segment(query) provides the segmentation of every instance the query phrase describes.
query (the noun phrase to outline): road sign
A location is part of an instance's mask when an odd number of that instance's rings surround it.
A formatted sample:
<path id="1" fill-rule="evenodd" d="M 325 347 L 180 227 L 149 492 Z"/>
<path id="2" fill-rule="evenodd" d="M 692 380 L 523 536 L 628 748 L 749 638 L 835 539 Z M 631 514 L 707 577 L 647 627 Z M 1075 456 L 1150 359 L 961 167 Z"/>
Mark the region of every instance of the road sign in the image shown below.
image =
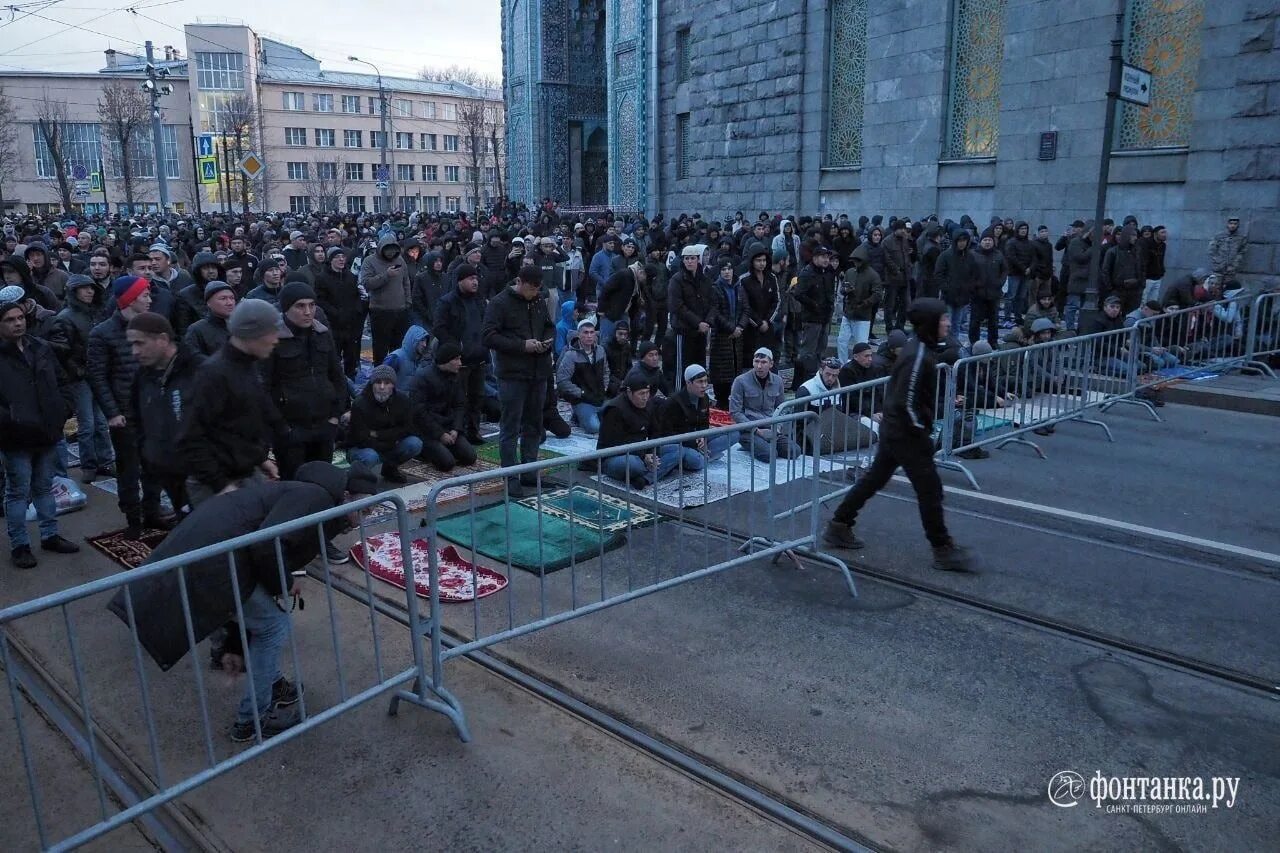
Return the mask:
<path id="1" fill-rule="evenodd" d="M 385 183 L 389 181 L 389 171 L 387 166 L 379 165 L 375 171 L 375 180 L 382 183 Z"/>
<path id="2" fill-rule="evenodd" d="M 73 179 L 79 181 L 87 179 L 89 173 L 86 167 L 81 164 L 77 163 L 72 165 L 71 170 L 71 175 Z"/>
<path id="3" fill-rule="evenodd" d="M 250 153 L 243 158 L 238 164 L 239 169 L 247 178 L 253 178 L 260 174 L 265 168 L 265 164 L 255 153 Z"/>
<path id="4" fill-rule="evenodd" d="M 389 189 L 389 183 L 386 181 L 378 181 L 374 184 L 379 191 L 383 191 Z"/>
<path id="5" fill-rule="evenodd" d="M 1122 68 L 1122 76 L 1119 96 L 1120 100 L 1142 106 L 1149 106 L 1151 102 L 1151 90 L 1152 76 L 1150 71 L 1132 65 L 1124 64 Z"/>
<path id="6" fill-rule="evenodd" d="M 198 159 L 198 170 L 199 182 L 202 184 L 213 184 L 218 182 L 218 175 L 217 158 L 213 156 L 208 157 L 202 157 Z"/>
<path id="7" fill-rule="evenodd" d="M 86 189 L 82 190 L 81 189 L 77 189 L 73 191 L 74 197 L 79 198 L 90 198 L 90 191 Z"/>
<path id="8" fill-rule="evenodd" d="M 93 172 L 90 176 L 90 186 L 92 191 L 97 192 L 101 192 L 102 190 L 101 172 Z"/>
<path id="9" fill-rule="evenodd" d="M 1057 144 L 1057 131 L 1049 131 L 1040 133 L 1039 144 L 1038 159 L 1042 161 L 1056 160 Z"/>
<path id="10" fill-rule="evenodd" d="M 202 134 L 196 137 L 196 152 L 198 158 L 203 158 L 215 156 L 214 142 L 214 138 L 212 134 Z"/>

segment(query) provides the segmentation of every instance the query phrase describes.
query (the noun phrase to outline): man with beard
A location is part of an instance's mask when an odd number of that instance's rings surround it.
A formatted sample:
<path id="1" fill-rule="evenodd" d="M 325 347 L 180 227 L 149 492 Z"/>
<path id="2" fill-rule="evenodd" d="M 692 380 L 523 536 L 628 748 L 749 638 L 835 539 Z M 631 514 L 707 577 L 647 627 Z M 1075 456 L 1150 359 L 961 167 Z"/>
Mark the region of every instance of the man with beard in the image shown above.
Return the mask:
<path id="1" fill-rule="evenodd" d="M 402 484 L 407 481 L 398 466 L 422 453 L 422 441 L 414 428 L 413 406 L 409 397 L 397 389 L 395 371 L 385 364 L 374 368 L 369 381 L 353 403 L 348 431 L 348 458 L 351 462 L 371 468 L 381 464 L 381 477 L 391 484 Z"/>

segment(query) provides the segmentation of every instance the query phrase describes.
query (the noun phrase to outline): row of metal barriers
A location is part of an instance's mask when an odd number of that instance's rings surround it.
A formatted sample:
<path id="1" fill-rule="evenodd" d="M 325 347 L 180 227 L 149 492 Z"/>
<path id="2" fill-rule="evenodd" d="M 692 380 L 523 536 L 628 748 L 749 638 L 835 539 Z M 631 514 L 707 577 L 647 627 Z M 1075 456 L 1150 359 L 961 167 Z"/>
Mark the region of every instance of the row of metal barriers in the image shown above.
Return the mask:
<path id="1" fill-rule="evenodd" d="M 156 839 L 165 835 L 161 814 L 202 785 L 380 697 L 393 715 L 404 702 L 445 715 L 463 741 L 472 738 L 463 702 L 449 688 L 447 661 L 770 558 L 830 566 L 833 588 L 858 593 L 848 566 L 817 548 L 822 503 L 837 498 L 874 456 L 888 378 L 847 387 L 804 390 L 765 419 L 603 450 L 586 450 L 506 468 L 479 470 L 367 499 L 0 609 L 0 650 L 33 818 L 28 846 L 71 850 L 130 823 Z M 1271 364 L 1280 352 L 1280 293 L 1233 298 L 1146 318 L 1124 328 L 966 356 L 940 368 L 934 426 L 938 465 L 959 470 L 976 486 L 966 457 L 1017 442 L 1044 454 L 1033 436 L 1074 420 L 1113 436 L 1097 415 L 1120 403 L 1140 406 L 1159 421 L 1151 396 L 1164 383 L 1238 369 L 1274 376 Z M 254 568 L 278 573 L 283 589 L 290 583 L 282 543 L 308 530 L 321 556 L 308 569 L 310 610 L 291 610 L 279 671 L 300 687 L 298 724 L 273 737 L 264 737 L 267 708 L 253 707 L 253 738 L 247 746 L 232 743 L 225 730 L 254 668 L 255 637 L 245 629 L 245 561 L 269 561 Z M 84 752 L 97 810 L 83 815 L 48 807 L 49 792 L 74 783 L 44 761 L 33 727 L 47 724 L 49 692 L 66 694 L 68 735 Z M 158 576 L 171 582 L 185 657 L 162 671 L 149 659 L 131 589 Z M 199 651 L 208 631 L 206 590 L 212 577 L 235 590 L 228 613 L 244 651 L 244 674 L 214 672 Z M 364 565 L 333 566 L 324 558 L 325 525 L 357 509 L 363 515 L 349 543 Z M 422 726 L 387 723 L 395 737 L 424 737 Z M 524 478 L 528 496 L 507 493 L 507 483 Z M 630 466 L 610 463 L 620 455 L 635 459 Z"/>

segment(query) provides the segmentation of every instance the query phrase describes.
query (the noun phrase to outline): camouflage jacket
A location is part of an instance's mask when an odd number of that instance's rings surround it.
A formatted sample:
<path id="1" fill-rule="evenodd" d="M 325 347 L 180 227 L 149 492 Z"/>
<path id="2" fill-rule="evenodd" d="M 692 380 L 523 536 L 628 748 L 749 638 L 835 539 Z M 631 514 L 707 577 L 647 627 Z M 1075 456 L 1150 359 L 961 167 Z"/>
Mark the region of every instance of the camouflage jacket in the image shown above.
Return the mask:
<path id="1" fill-rule="evenodd" d="M 1213 238 L 1209 251 L 1212 271 L 1220 275 L 1233 276 L 1242 262 L 1246 246 L 1246 237 L 1238 232 L 1234 234 L 1224 231 Z"/>

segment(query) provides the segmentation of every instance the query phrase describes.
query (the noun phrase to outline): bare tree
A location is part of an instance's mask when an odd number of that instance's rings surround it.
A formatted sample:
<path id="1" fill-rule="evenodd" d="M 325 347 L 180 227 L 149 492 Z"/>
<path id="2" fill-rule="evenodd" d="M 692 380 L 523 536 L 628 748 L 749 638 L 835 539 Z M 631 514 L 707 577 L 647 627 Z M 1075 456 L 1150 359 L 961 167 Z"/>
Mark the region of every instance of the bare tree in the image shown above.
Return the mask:
<path id="1" fill-rule="evenodd" d="M 455 82 L 486 89 L 497 89 L 501 87 L 501 80 L 499 76 L 456 64 L 445 67 L 426 66 L 418 73 L 421 79 L 434 82 Z"/>
<path id="2" fill-rule="evenodd" d="M 506 199 L 503 170 L 505 143 L 504 125 L 497 121 L 496 109 L 492 114 L 492 119 L 488 124 L 488 130 L 490 145 L 490 152 L 495 164 L 496 190 L 496 197 L 500 199 Z"/>
<path id="3" fill-rule="evenodd" d="M 69 170 L 68 156 L 70 147 L 67 104 L 65 100 L 52 99 L 46 89 L 41 101 L 37 102 L 35 109 L 37 121 L 36 126 L 46 148 L 54 169 L 58 192 L 65 212 L 72 210 L 72 186 Z"/>
<path id="4" fill-rule="evenodd" d="M 117 158 L 123 181 L 125 199 L 130 211 L 135 211 L 136 179 L 132 154 L 134 150 L 151 130 L 150 106 L 140 89 L 122 81 L 109 81 L 102 86 L 102 97 L 98 102 L 98 113 L 108 140 L 113 144 L 113 156 Z"/>
<path id="5" fill-rule="evenodd" d="M 341 199 L 346 195 L 349 186 L 345 172 L 345 164 L 337 161 L 317 159 L 310 164 L 307 179 L 304 183 L 304 190 L 316 203 L 315 209 L 322 212 L 339 212 Z"/>
<path id="6" fill-rule="evenodd" d="M 487 162 L 489 145 L 488 116 L 489 111 L 484 100 L 466 100 L 457 106 L 457 120 L 462 149 L 466 156 L 468 177 L 476 207 L 480 206 L 481 197 L 480 188 L 482 169 Z"/>
<path id="7" fill-rule="evenodd" d="M 13 103 L 4 93 L 3 85 L 0 85 L 0 211 L 3 211 L 4 190 L 5 186 L 15 180 L 18 170 L 17 119 Z"/>
<path id="8" fill-rule="evenodd" d="M 238 94 L 227 99 L 222 106 L 219 133 L 225 133 L 235 161 L 230 172 L 233 181 L 238 182 L 242 211 L 246 216 L 249 212 L 249 182 L 233 167 L 252 149 L 258 128 L 258 113 L 250 96 L 246 94 Z"/>

